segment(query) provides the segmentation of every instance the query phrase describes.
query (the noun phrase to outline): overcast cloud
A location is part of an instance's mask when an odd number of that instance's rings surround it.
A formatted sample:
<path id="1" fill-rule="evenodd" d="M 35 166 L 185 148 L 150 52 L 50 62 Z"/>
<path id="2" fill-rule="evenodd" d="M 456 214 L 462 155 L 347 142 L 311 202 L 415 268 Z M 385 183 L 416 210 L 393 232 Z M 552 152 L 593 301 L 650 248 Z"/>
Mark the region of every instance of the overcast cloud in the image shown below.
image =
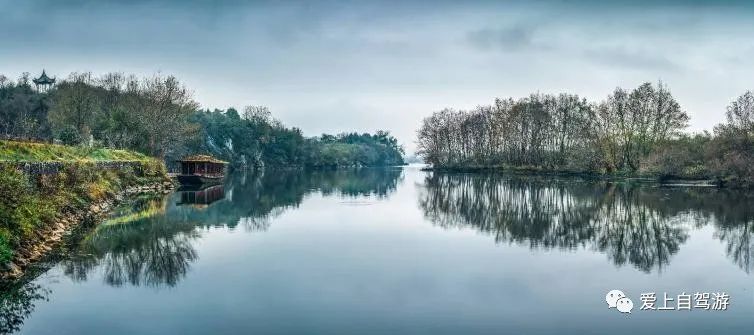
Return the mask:
<path id="1" fill-rule="evenodd" d="M 615 86 L 634 87 L 644 81 L 665 81 L 692 118 L 691 130 L 709 129 L 724 118 L 725 107 L 734 97 L 754 87 L 754 9 L 747 2 L 691 1 L 637 1 L 608 3 L 596 1 L 486 2 L 415 2 L 405 1 L 337 2 L 149 1 L 0 1 L 0 73 L 13 78 L 26 71 L 36 74 L 43 68 L 53 75 L 64 76 L 73 71 L 122 72 L 150 75 L 159 71 L 181 78 L 204 107 L 217 108 L 255 104 L 267 105 L 286 125 L 301 127 L 308 136 L 325 132 L 391 130 L 410 151 L 414 149 L 414 132 L 423 117 L 444 107 L 467 108 L 491 102 L 495 97 L 524 96 L 531 92 L 553 93 L 567 91 L 595 100 L 604 98 Z"/>

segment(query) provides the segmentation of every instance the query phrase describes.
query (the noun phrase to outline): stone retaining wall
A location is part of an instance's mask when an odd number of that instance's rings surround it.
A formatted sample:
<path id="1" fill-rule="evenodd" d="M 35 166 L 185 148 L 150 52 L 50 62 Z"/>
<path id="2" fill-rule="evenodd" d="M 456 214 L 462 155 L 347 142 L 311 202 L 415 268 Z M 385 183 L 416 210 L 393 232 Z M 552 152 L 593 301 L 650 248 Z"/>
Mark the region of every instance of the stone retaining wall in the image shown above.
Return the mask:
<path id="1" fill-rule="evenodd" d="M 52 161 L 30 162 L 0 161 L 0 167 L 4 167 L 9 166 L 19 170 L 29 175 L 35 175 L 56 174 L 64 171 L 67 166 L 78 165 L 86 165 L 95 167 L 99 169 L 104 169 L 117 170 L 127 168 L 131 168 L 137 173 L 141 172 L 144 165 L 144 163 L 140 161 L 105 161 L 77 162 L 73 163 L 69 162 Z"/>

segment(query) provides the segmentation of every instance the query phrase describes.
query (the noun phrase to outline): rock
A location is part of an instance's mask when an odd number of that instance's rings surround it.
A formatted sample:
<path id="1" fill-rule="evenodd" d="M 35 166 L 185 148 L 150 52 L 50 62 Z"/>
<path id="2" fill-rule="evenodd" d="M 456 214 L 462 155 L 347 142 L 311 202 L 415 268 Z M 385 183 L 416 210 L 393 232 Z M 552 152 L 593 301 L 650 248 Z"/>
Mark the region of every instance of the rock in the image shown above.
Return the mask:
<path id="1" fill-rule="evenodd" d="M 12 262 L 8 265 L 9 269 L 7 273 L 8 277 L 15 278 L 16 278 L 20 277 L 23 273 L 23 272 L 19 266 Z"/>
<path id="2" fill-rule="evenodd" d="M 22 248 L 16 252 L 16 259 L 23 258 L 28 258 L 29 256 L 29 252 L 24 247 L 20 247 Z"/>

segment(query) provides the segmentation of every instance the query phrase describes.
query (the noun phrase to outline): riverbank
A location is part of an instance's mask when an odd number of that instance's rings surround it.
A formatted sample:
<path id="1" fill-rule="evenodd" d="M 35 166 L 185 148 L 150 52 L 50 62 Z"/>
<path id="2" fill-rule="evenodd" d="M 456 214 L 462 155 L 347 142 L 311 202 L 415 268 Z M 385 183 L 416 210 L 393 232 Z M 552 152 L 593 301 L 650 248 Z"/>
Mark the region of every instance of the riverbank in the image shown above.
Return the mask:
<path id="1" fill-rule="evenodd" d="M 560 177 L 570 177 L 595 180 L 624 181 L 647 182 L 660 184 L 666 186 L 693 186 L 714 187 L 733 186 L 712 178 L 701 178 L 681 176 L 663 176 L 646 174 L 614 173 L 601 173 L 577 171 L 559 170 L 551 170 L 539 168 L 527 167 L 485 166 L 464 166 L 440 167 L 426 166 L 420 170 L 447 173 L 507 173 L 513 175 L 547 176 Z"/>
<path id="2" fill-rule="evenodd" d="M 167 174 L 164 164 L 159 160 L 125 150 L 99 149 L 38 143 L 0 141 L 0 280 L 10 280 L 20 277 L 30 265 L 42 258 L 62 241 L 63 236 L 82 223 L 99 221 L 118 203 L 135 194 L 154 192 L 166 192 L 174 187 Z"/>
<path id="3" fill-rule="evenodd" d="M 54 221 L 39 230 L 28 239 L 22 242 L 20 246 L 14 251 L 14 258 L 9 262 L 5 264 L 0 275 L 0 280 L 9 280 L 20 278 L 28 267 L 44 257 L 49 252 L 63 241 L 64 236 L 80 225 L 91 223 L 95 224 L 103 220 L 113 208 L 128 198 L 142 194 L 157 193 L 169 193 L 174 187 L 172 182 L 167 181 L 162 183 L 156 182 L 151 185 L 147 185 L 130 187 L 110 197 L 92 203 L 87 206 L 67 210 L 58 214 Z"/>

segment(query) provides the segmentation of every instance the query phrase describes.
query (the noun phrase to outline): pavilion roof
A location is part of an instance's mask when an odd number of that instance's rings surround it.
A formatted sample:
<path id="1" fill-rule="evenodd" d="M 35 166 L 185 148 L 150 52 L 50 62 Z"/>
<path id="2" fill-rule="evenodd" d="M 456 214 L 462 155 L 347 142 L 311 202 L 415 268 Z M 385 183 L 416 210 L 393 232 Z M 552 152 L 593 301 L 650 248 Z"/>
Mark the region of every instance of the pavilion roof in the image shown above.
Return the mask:
<path id="1" fill-rule="evenodd" d="M 44 69 L 40 77 L 38 78 L 33 79 L 33 81 L 34 83 L 39 85 L 48 84 L 54 84 L 55 82 L 55 78 L 51 78 L 46 75 L 45 71 Z"/>

